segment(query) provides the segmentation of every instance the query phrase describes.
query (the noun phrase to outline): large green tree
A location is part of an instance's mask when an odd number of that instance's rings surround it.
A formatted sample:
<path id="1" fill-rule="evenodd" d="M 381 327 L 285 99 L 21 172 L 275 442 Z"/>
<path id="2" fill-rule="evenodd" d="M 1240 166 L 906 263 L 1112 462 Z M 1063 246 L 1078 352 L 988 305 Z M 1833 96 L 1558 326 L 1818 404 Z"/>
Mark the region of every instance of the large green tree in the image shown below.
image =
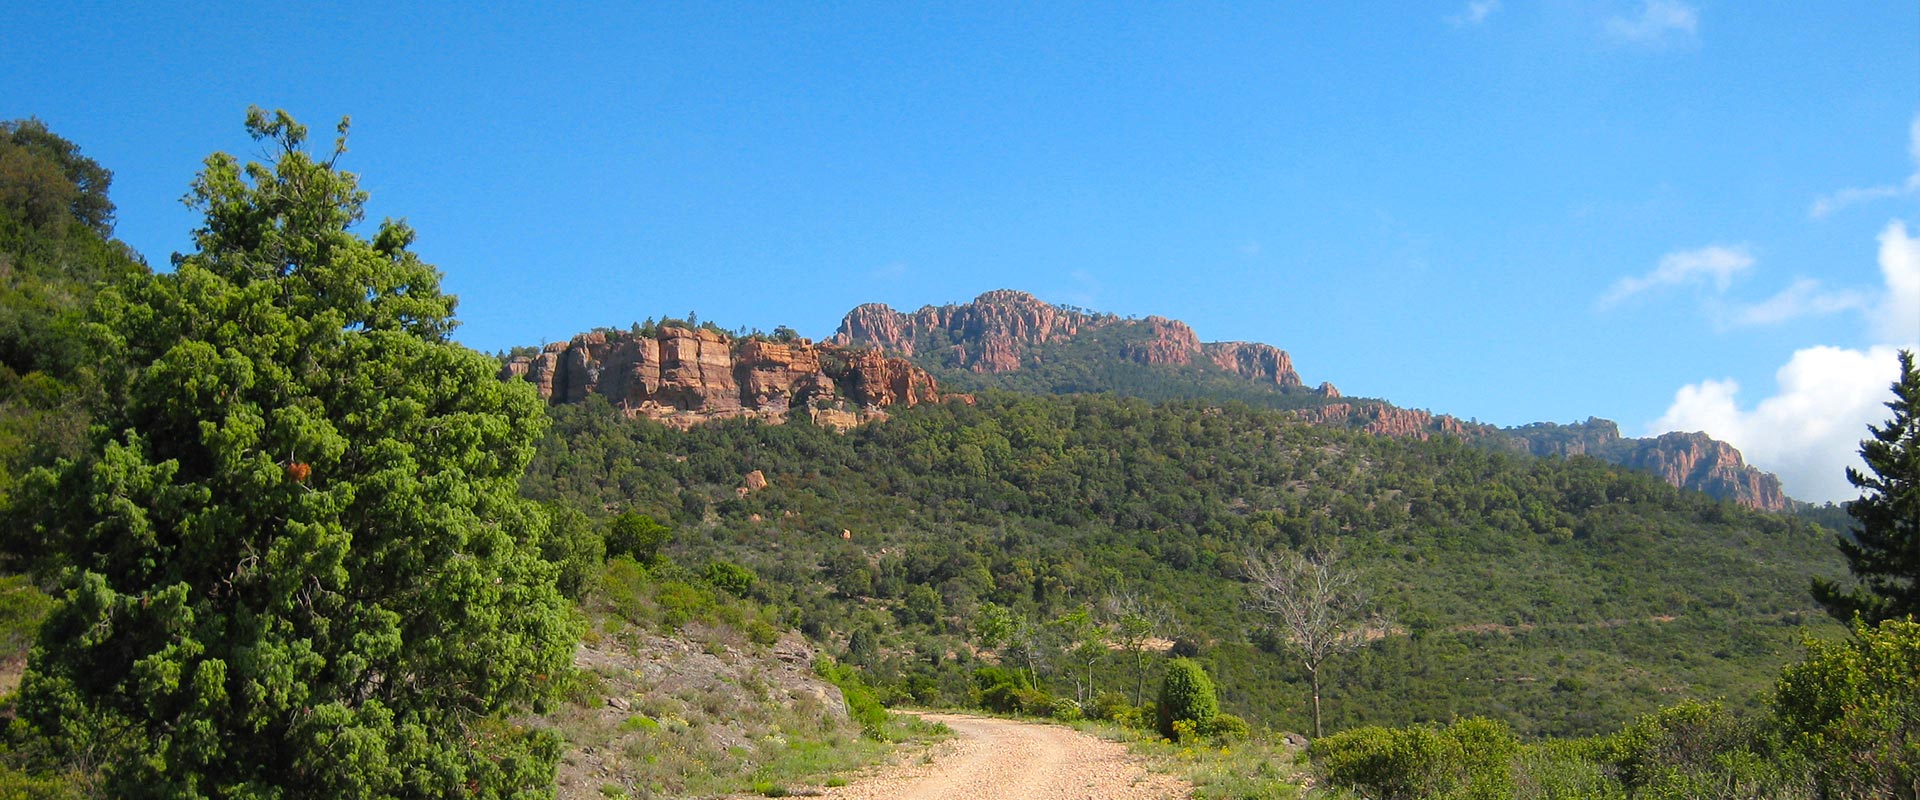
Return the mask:
<path id="1" fill-rule="evenodd" d="M 529 387 L 496 381 L 491 360 L 449 341 L 455 299 L 439 291 L 439 273 L 408 250 L 414 233 L 400 221 L 383 221 L 368 239 L 356 233 L 367 195 L 334 163 L 345 148 L 345 121 L 330 157 L 309 154 L 306 129 L 282 112 L 252 110 L 246 129 L 276 155 L 271 165 L 210 156 L 188 199 L 205 214 L 192 253 L 176 257 L 175 270 L 101 293 L 91 328 L 114 375 L 87 455 L 28 476 L 14 522 L 66 565 L 64 599 L 44 626 L 21 690 L 20 713 L 69 763 L 100 768 L 112 796 L 173 798 L 526 797 L 551 795 L 558 742 L 506 722 L 506 712 L 544 697 L 546 682 L 568 666 L 574 625 L 550 564 L 538 557 L 546 517 L 515 491 L 545 418 Z"/>
<path id="2" fill-rule="evenodd" d="M 1844 588 L 1831 581 L 1816 579 L 1812 588 L 1816 599 L 1841 621 L 1849 621 L 1856 615 L 1870 623 L 1920 614 L 1920 376 L 1911 350 L 1899 353 L 1901 374 L 1892 387 L 1896 399 L 1885 404 L 1894 414 L 1884 426 L 1869 425 L 1870 437 L 1861 442 L 1860 454 L 1869 472 L 1848 467 L 1847 479 L 1863 492 L 1860 498 L 1847 504 L 1847 512 L 1855 521 L 1850 537 L 1842 536 L 1838 545 L 1860 585 Z"/>

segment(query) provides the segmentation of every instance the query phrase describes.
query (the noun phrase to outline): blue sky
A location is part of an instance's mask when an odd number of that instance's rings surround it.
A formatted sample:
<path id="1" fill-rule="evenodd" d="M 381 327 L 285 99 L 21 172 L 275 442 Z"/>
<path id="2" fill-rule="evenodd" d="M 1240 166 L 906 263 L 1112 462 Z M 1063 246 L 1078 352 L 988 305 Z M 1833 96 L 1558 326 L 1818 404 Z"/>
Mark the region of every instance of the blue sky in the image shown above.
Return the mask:
<path id="1" fill-rule="evenodd" d="M 1499 424 L 1612 417 L 1631 435 L 1685 426 L 1731 440 L 1802 499 L 1851 497 L 1839 475 L 1895 373 L 1890 349 L 1920 338 L 1920 6 L 1910 2 L 1812 4 L 1648 0 L 1429 3 L 1081 4 L 625 4 L 565 9 L 497 4 L 121 4 L 26 2 L 0 18 L 0 117 L 38 116 L 115 172 L 120 236 L 158 264 L 187 245 L 195 214 L 177 202 L 208 152 L 259 153 L 239 126 L 248 104 L 284 108 L 320 132 L 351 114 L 350 168 L 372 193 L 371 216 L 405 216 L 461 301 L 461 341 L 484 350 L 563 339 L 583 329 L 690 311 L 721 324 L 827 335 L 852 305 L 877 300 L 905 310 L 1005 287 L 1100 310 L 1187 319 L 1205 340 L 1263 340 L 1289 350 L 1306 381 Z"/>

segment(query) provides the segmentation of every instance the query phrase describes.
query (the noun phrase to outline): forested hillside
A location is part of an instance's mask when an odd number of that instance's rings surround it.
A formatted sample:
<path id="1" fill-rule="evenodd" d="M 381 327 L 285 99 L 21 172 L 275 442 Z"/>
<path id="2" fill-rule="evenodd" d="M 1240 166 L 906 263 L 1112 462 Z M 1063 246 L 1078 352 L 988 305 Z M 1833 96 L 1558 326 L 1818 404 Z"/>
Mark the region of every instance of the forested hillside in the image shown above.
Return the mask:
<path id="1" fill-rule="evenodd" d="M 624 416 L 601 401 L 559 407 L 525 484 L 528 495 L 605 513 L 635 510 L 672 523 L 676 559 L 734 561 L 759 573 L 762 598 L 897 693 L 945 703 L 967 699 L 971 632 L 987 604 L 1012 610 L 1041 629 L 1084 608 L 1096 622 L 1118 603 L 1165 609 L 1163 635 L 1208 663 L 1230 708 L 1263 724 L 1304 729 L 1303 675 L 1247 605 L 1242 559 L 1275 548 L 1336 549 L 1363 574 L 1389 624 L 1371 646 L 1330 666 L 1328 725 L 1412 722 L 1473 713 L 1501 717 L 1527 735 L 1592 734 L 1682 697 L 1747 699 L 1771 680 L 1803 629 L 1838 633 L 1807 596 L 1808 576 L 1842 572 L 1828 533 L 1796 518 L 1752 512 L 1589 458 L 1540 458 L 1496 453 L 1450 440 L 1397 440 L 1300 424 L 1282 412 L 1193 402 L 1160 404 L 1103 396 L 1041 397 L 987 392 L 976 402 L 920 406 L 844 434 L 808 425 L 713 424 L 682 432 Z M 1071 636 L 1056 630 L 1056 641 L 1034 653 L 1051 692 L 1086 696 L 1086 669 L 1070 670 Z M 1124 688 L 1139 679 L 1124 651 L 1095 658 L 1094 689 Z"/>

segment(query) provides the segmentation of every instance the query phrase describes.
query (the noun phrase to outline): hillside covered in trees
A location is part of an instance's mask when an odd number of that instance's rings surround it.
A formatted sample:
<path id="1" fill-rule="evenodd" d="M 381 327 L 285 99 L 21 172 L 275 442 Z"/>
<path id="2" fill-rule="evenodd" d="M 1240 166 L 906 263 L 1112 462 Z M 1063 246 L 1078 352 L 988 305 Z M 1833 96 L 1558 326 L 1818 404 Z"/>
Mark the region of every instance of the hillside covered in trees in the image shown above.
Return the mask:
<path id="1" fill-rule="evenodd" d="M 1500 717 L 1530 736 L 1602 731 L 1678 697 L 1743 699 L 1766 684 L 1806 626 L 1837 633 L 1807 595 L 1808 575 L 1836 575 L 1841 567 L 1826 531 L 1792 517 L 1753 512 L 1589 458 L 1539 458 L 1493 452 L 1449 439 L 1399 440 L 1303 424 L 1283 413 L 1230 404 L 985 393 L 975 402 L 919 406 L 843 434 L 807 424 L 717 423 L 682 432 L 625 416 L 603 402 L 559 406 L 524 486 L 530 496 L 605 514 L 636 511 L 671 524 L 675 559 L 734 561 L 758 573 L 762 598 L 897 693 L 931 702 L 964 701 L 974 660 L 968 643 L 983 607 L 1009 608 L 1039 629 L 1084 609 L 1094 619 L 1123 604 L 1164 610 L 1160 635 L 1207 662 L 1235 713 L 1277 728 L 1305 728 L 1302 676 L 1248 604 L 1243 559 L 1271 549 L 1334 549 L 1363 574 L 1388 622 L 1371 645 L 1339 665 L 1328 708 L 1333 724 L 1402 723 L 1476 713 Z M 1058 631 L 1042 670 L 1050 690 L 1074 697 L 1073 642 Z M 1094 688 L 1118 688 L 1134 681 L 1122 651 L 1095 657 Z"/>

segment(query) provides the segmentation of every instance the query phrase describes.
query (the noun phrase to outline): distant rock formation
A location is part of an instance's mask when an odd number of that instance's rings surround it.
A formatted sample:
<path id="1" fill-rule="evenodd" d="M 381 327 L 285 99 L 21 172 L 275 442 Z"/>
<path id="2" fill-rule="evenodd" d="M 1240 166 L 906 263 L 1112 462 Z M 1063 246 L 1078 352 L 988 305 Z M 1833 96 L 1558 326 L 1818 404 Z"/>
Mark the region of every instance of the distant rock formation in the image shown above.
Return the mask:
<path id="1" fill-rule="evenodd" d="M 866 345 L 910 358 L 935 359 L 939 365 L 982 373 L 1006 373 L 1024 368 L 1043 345 L 1065 343 L 1094 332 L 1126 333 L 1119 357 L 1139 364 L 1179 366 L 1205 362 L 1245 379 L 1289 391 L 1304 386 L 1286 352 L 1266 344 L 1242 342 L 1202 343 L 1187 323 L 1158 316 L 1135 319 L 1058 307 L 1019 290 L 996 290 L 980 294 L 972 303 L 923 307 L 909 315 L 878 303 L 864 304 L 850 311 L 829 343 L 842 346 Z"/>
<path id="2" fill-rule="evenodd" d="M 1759 510 L 1782 511 L 1793 507 L 1776 476 L 1745 464 L 1741 453 L 1734 447 L 1699 433 L 1671 433 L 1643 439 L 1621 437 L 1616 422 L 1596 418 L 1570 425 L 1543 423 L 1504 429 L 1416 409 L 1404 409 L 1376 401 L 1331 404 L 1293 411 L 1297 419 L 1316 425 L 1344 427 L 1386 437 L 1426 439 L 1439 434 L 1484 443 L 1495 448 L 1544 457 L 1587 456 L 1657 476 L 1673 486 L 1693 490 Z"/>
<path id="3" fill-rule="evenodd" d="M 1295 418 L 1315 425 L 1350 428 L 1374 435 L 1425 440 L 1436 434 L 1464 438 L 1486 435 L 1496 430 L 1488 426 L 1467 423 L 1448 415 L 1436 415 L 1424 410 L 1399 408 L 1385 403 L 1369 402 L 1365 403 L 1335 403 L 1294 411 Z M 1333 390 L 1332 397 L 1338 397 L 1337 390 Z"/>
<path id="4" fill-rule="evenodd" d="M 510 358 L 501 370 L 502 379 L 524 378 L 551 404 L 577 403 L 596 393 L 633 416 L 643 416 L 683 428 L 709 420 L 748 417 L 779 423 L 798 408 L 819 424 L 842 428 L 883 415 L 888 407 L 906 407 L 941 399 L 934 377 L 908 361 L 872 351 L 814 344 L 804 339 L 778 341 L 733 338 L 712 330 L 662 326 L 651 336 L 619 331 L 581 333 L 568 342 L 548 344 L 538 355 Z"/>
<path id="5" fill-rule="evenodd" d="M 1742 454 L 1731 445 L 1698 432 L 1670 432 L 1657 437 L 1640 439 L 1622 437 L 1615 422 L 1591 417 L 1586 422 L 1567 425 L 1540 423 L 1501 430 L 1514 450 L 1541 456 L 1567 456 L 1586 455 L 1659 476 L 1672 485 L 1702 491 L 1712 496 L 1769 512 L 1792 509 L 1793 501 L 1785 495 L 1778 477 L 1745 464 Z"/>

